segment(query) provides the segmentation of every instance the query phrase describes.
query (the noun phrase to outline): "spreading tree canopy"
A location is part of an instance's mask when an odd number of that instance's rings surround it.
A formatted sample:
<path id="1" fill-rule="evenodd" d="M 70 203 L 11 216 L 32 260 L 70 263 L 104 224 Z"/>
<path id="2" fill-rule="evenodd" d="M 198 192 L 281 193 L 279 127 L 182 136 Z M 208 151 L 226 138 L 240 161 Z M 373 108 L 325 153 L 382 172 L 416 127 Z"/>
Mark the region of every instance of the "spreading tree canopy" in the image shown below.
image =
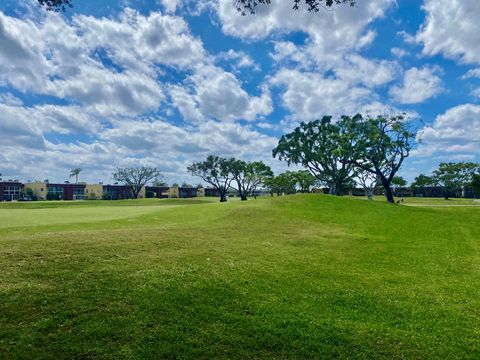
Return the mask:
<path id="1" fill-rule="evenodd" d="M 472 181 L 475 173 L 480 170 L 480 164 L 469 162 L 457 162 L 459 163 L 450 162 L 446 163 L 442 161 L 439 166 L 433 173 L 433 178 L 435 183 L 443 187 L 445 200 L 454 195 L 455 190 L 459 189 L 470 184 Z"/>
<path id="2" fill-rule="evenodd" d="M 309 193 L 311 189 L 318 181 L 316 177 L 312 175 L 309 171 L 305 170 L 300 170 L 296 172 L 295 171 L 294 175 L 297 181 L 298 186 L 300 190 L 300 192 L 305 193 Z"/>
<path id="3" fill-rule="evenodd" d="M 434 186 L 436 183 L 435 184 L 435 180 L 433 177 L 425 175 L 426 174 L 421 174 L 417 176 L 411 184 L 412 189 L 413 188 L 417 188 L 430 186 Z"/>
<path id="4" fill-rule="evenodd" d="M 230 172 L 229 164 L 229 160 L 215 155 L 209 155 L 205 161 L 194 163 L 187 168 L 188 172 L 194 176 L 198 176 L 204 181 L 214 187 L 220 193 L 220 202 L 227 202 L 227 192 L 229 189 L 233 178 Z"/>
<path id="5" fill-rule="evenodd" d="M 241 200 L 245 201 L 249 195 L 253 194 L 259 185 L 264 184 L 269 179 L 273 177 L 273 172 L 269 166 L 260 161 L 248 162 L 231 158 L 228 163 L 228 168 L 236 185 L 236 189 L 241 197 Z"/>
<path id="6" fill-rule="evenodd" d="M 354 164 L 347 161 L 352 158 L 349 150 L 353 147 L 348 144 L 349 138 L 344 132 L 343 127 L 338 124 L 333 124 L 331 116 L 325 116 L 320 120 L 311 121 L 307 123 L 303 122 L 290 133 L 282 136 L 277 146 L 272 152 L 274 157 L 278 157 L 281 160 L 286 160 L 288 164 L 298 164 L 305 167 L 321 182 L 327 185 L 331 194 L 341 195 L 346 184 L 350 182 L 354 174 Z"/>
<path id="7" fill-rule="evenodd" d="M 162 176 L 160 172 L 156 168 L 150 167 L 135 167 L 131 168 L 117 168 L 113 174 L 114 180 L 124 183 L 131 189 L 134 198 L 138 198 L 138 196 L 142 188 L 150 181 L 158 178 Z"/>
<path id="8" fill-rule="evenodd" d="M 358 170 L 356 173 L 355 182 L 356 184 L 361 186 L 364 190 L 365 194 L 369 200 L 373 200 L 374 193 L 376 188 L 378 185 L 378 177 L 376 174 L 363 170 Z"/>
<path id="9" fill-rule="evenodd" d="M 377 176 L 384 189 L 386 198 L 388 202 L 394 203 L 394 195 L 391 187 L 392 181 L 405 160 L 409 155 L 415 143 L 416 132 L 411 130 L 403 115 L 369 117 L 363 118 L 360 114 L 351 118 L 345 117 L 342 120 L 349 141 L 343 144 L 350 146 L 346 150 L 345 154 L 349 156 L 348 162 L 360 169 L 371 173 Z"/>
<path id="10" fill-rule="evenodd" d="M 407 184 L 407 182 L 403 177 L 399 176 L 394 176 L 392 180 L 391 184 L 396 187 L 405 187 Z"/>
<path id="11" fill-rule="evenodd" d="M 277 175 L 266 180 L 264 184 L 267 188 L 272 196 L 275 194 L 279 196 L 283 194 L 293 194 L 296 192 L 297 178 L 296 173 L 291 171 L 287 171 Z"/>

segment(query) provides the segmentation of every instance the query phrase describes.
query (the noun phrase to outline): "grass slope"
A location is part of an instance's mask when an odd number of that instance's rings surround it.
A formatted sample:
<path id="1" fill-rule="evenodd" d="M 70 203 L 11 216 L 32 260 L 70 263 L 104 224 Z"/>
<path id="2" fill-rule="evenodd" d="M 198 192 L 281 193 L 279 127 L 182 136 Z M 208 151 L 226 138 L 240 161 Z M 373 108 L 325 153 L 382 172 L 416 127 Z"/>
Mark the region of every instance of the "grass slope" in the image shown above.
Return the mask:
<path id="1" fill-rule="evenodd" d="M 383 203 L 316 195 L 300 195 L 220 204 L 195 201 L 142 201 L 138 207 L 113 203 L 62 203 L 55 208 L 0 208 L 0 358 L 104 358 L 108 359 L 205 358 L 390 358 L 480 358 L 480 207 L 430 208 L 395 206 Z"/>

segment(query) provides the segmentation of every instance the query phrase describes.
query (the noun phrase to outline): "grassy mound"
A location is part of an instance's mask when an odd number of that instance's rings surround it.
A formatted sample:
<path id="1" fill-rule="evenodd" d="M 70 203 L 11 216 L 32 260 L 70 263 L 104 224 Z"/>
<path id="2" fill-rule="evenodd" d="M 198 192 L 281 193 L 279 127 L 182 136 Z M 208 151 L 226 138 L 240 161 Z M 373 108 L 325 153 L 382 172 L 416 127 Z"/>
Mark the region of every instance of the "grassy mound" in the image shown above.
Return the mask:
<path id="1" fill-rule="evenodd" d="M 141 201 L 138 207 L 106 202 L 91 204 L 62 203 L 59 207 L 29 209 L 30 204 L 0 209 L 0 353 L 3 358 L 240 358 L 373 358 L 480 357 L 480 299 L 478 287 L 480 276 L 480 207 L 420 208 L 317 195 L 300 195 L 228 203 Z"/>

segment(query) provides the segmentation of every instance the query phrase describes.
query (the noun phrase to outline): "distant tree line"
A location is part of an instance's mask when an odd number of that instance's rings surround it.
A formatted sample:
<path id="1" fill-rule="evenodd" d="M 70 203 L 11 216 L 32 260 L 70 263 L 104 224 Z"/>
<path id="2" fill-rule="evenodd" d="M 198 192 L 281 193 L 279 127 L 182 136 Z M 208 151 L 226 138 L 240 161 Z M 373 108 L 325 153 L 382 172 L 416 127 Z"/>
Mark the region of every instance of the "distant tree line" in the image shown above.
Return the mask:
<path id="1" fill-rule="evenodd" d="M 227 159 L 216 155 L 209 155 L 205 161 L 197 162 L 190 165 L 187 169 L 191 175 L 199 177 L 218 191 L 220 198 L 220 202 L 226 202 L 228 190 L 233 187 L 239 194 L 240 198 L 244 201 L 255 192 L 260 185 L 264 185 L 268 180 L 273 177 L 273 172 L 269 166 L 260 161 L 248 162 L 232 158 Z"/>
<path id="2" fill-rule="evenodd" d="M 439 186 L 443 188 L 445 200 L 455 196 L 455 191 L 464 187 L 469 186 L 473 188 L 480 195 L 480 164 L 472 162 L 442 162 L 437 169 L 433 171 L 431 175 L 421 174 L 415 178 L 411 185 L 412 188 L 418 188 L 434 186 Z"/>

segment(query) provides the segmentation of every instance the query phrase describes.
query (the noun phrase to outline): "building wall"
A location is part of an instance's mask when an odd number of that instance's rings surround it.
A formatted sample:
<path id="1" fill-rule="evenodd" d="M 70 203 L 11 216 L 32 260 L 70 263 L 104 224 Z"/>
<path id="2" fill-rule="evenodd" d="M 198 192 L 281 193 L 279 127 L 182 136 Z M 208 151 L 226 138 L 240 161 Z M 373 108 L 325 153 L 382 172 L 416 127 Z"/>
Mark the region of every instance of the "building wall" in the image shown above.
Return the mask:
<path id="1" fill-rule="evenodd" d="M 102 199 L 103 193 L 103 185 L 101 184 L 87 184 L 85 190 L 85 197 L 87 200 L 90 199 Z"/>
<path id="2" fill-rule="evenodd" d="M 167 193 L 169 198 L 179 198 L 179 187 L 170 187 Z"/>
<path id="3" fill-rule="evenodd" d="M 86 185 L 84 184 L 55 184 L 47 183 L 47 195 L 48 193 L 48 189 L 58 188 L 62 188 L 63 190 L 63 196 L 60 197 L 59 200 L 84 200 L 85 196 L 85 191 Z"/>
<path id="4" fill-rule="evenodd" d="M 197 188 L 192 188 L 188 187 L 182 188 L 184 187 L 180 187 L 179 190 L 179 197 L 182 198 L 190 198 L 197 197 Z"/>
<path id="5" fill-rule="evenodd" d="M 164 198 L 168 197 L 168 195 L 169 187 L 153 186 L 147 186 L 145 189 L 145 194 L 150 193 L 151 198 L 152 197 L 159 198 Z"/>
<path id="6" fill-rule="evenodd" d="M 22 183 L 18 182 L 0 182 L 0 201 L 8 201 L 17 200 L 21 197 L 21 193 L 24 186 Z"/>
<path id="7" fill-rule="evenodd" d="M 203 188 L 204 196 L 209 197 L 219 197 L 220 195 L 218 190 L 214 188 Z"/>
<path id="8" fill-rule="evenodd" d="M 25 188 L 30 189 L 32 190 L 39 200 L 46 200 L 47 188 L 47 184 L 43 182 L 35 182 L 33 183 L 29 183 L 25 184 Z"/>

